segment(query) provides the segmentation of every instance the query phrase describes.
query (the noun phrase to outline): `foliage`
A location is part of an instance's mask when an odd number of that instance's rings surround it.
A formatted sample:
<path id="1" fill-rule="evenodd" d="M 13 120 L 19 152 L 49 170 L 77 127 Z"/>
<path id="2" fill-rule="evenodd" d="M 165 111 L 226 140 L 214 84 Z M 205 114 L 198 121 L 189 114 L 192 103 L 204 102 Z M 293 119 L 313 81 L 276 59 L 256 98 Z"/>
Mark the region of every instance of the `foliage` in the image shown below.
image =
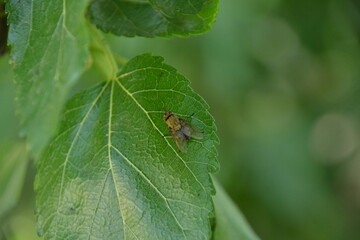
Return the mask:
<path id="1" fill-rule="evenodd" d="M 246 240 L 260 240 L 255 234 L 246 221 L 242 214 L 237 208 L 232 201 L 219 184 L 215 182 L 217 193 L 214 198 L 216 209 L 216 226 L 213 233 L 213 240 L 225 240 L 237 239 Z"/>
<path id="2" fill-rule="evenodd" d="M 9 143 L 7 142 L 0 142 L 0 164 L 2 167 L 0 171 L 0 181 L 3 185 L 0 185 L 0 218 L 6 215 L 15 205 L 20 197 L 27 166 L 28 160 L 24 144 L 20 144 L 16 142 Z"/>
<path id="3" fill-rule="evenodd" d="M 91 4 L 90 9 L 90 13 L 92 17 L 92 22 L 98 26 L 105 32 L 111 32 L 117 35 L 154 37 L 157 36 L 170 36 L 174 35 L 183 36 L 188 36 L 191 34 L 199 34 L 209 30 L 211 25 L 215 20 L 217 9 L 217 0 L 196 0 L 182 1 L 172 0 L 168 1 L 162 0 L 136 1 L 112 0 L 94 0 Z"/>
<path id="4" fill-rule="evenodd" d="M 162 58 L 143 55 L 129 61 L 116 78 L 79 93 L 68 101 L 59 131 L 39 161 L 36 185 L 37 199 L 37 209 L 40 227 L 46 239 L 59 238 L 67 238 L 86 239 L 92 236 L 108 239 L 208 239 L 211 235 L 208 216 L 214 216 L 210 192 L 214 191 L 208 173 L 217 169 L 215 124 L 207 111 L 206 103 L 188 87 L 188 81 L 169 66 L 162 63 Z M 165 105 L 179 115 L 190 115 L 191 111 L 196 111 L 192 119 L 204 132 L 206 141 L 198 142 L 190 142 L 188 154 L 180 154 L 172 140 L 165 137 L 167 130 L 162 119 Z"/>
<path id="5" fill-rule="evenodd" d="M 35 181 L 37 229 L 38 235 L 47 239 L 197 239 L 227 239 L 213 234 L 209 219 L 216 219 L 212 198 L 215 190 L 209 174 L 219 170 L 216 147 L 218 142 L 214 120 L 208 111 L 208 104 L 190 88 L 189 81 L 174 68 L 163 63 L 163 58 L 145 54 L 133 58 L 126 63 L 117 63 L 118 56 L 111 51 L 101 33 L 90 24 L 90 20 L 101 29 L 118 35 L 151 37 L 160 36 L 187 36 L 204 33 L 215 20 L 218 4 L 216 0 L 167 1 L 157 0 L 136 2 L 117 0 L 45 1 L 35 0 L 22 2 L 15 0 L 10 0 L 6 3 L 7 21 L 9 28 L 8 44 L 11 48 L 10 61 L 13 67 L 15 83 L 15 96 L 20 124 L 20 130 L 25 137 L 29 152 L 36 162 L 37 171 Z M 8 199 L 15 199 L 19 197 L 24 179 L 28 157 L 21 139 L 17 138 L 13 146 L 0 148 L 4 168 L 0 179 L 4 198 L 0 199 L 3 208 L 1 215 L 15 204 Z M 162 118 L 165 110 L 184 118 L 203 132 L 204 138 L 200 140 L 190 139 L 187 153 L 179 152 Z M 84 89 L 67 100 L 71 93 L 77 91 L 77 82 L 88 69 L 97 69 L 103 72 L 96 85 L 85 84 Z M 248 225 L 239 221 L 236 227 L 247 232 Z M 214 229 L 218 232 L 226 231 L 227 225 L 220 224 Z M 218 206 L 228 202 L 220 197 L 217 201 Z M 242 218 L 239 214 L 230 218 Z M 123 65 L 119 71 L 118 65 Z"/>
<path id="6" fill-rule="evenodd" d="M 191 87 L 211 106 L 210 111 L 216 120 L 217 131 L 221 144 L 217 146 L 222 169 L 215 176 L 221 186 L 214 185 L 217 193 L 214 197 L 215 218 L 210 218 L 212 237 L 234 239 L 238 236 L 251 237 L 252 233 L 233 206 L 239 206 L 259 238 L 274 240 L 310 240 L 325 239 L 329 240 L 360 239 L 360 200 L 360 167 L 359 148 L 360 130 L 359 93 L 360 61 L 359 26 L 360 6 L 357 0 L 314 0 L 292 1 L 266 0 L 244 0 L 240 1 L 222 0 L 219 4 L 219 14 L 208 33 L 185 38 L 181 35 L 149 38 L 117 36 L 99 31 L 103 27 L 92 24 L 96 21 L 90 10 L 85 10 L 86 31 L 89 36 L 89 45 L 85 46 L 89 53 L 89 59 L 79 78 L 68 88 L 64 103 L 83 92 L 116 78 L 127 59 L 150 51 L 154 56 L 161 56 L 191 82 Z M 33 165 L 39 166 L 42 158 L 33 157 L 23 177 L 16 178 L 20 183 L 12 185 L 20 188 L 21 195 L 15 208 L 8 209 L 0 220 L 0 239 L 15 240 L 36 239 L 34 207 L 35 203 L 33 185 L 35 170 Z M 0 139 L 6 146 L 23 144 L 27 133 L 23 131 L 19 134 L 19 125 L 15 115 L 14 90 L 8 53 L 0 57 Z M 163 121 L 159 120 L 169 143 L 176 147 Z M 187 121 L 201 128 L 192 117 L 181 116 Z M 60 110 L 59 122 L 65 122 L 64 109 Z M 49 139 L 60 133 L 59 126 L 55 126 L 55 131 Z M 222 188 L 226 190 L 234 205 L 223 194 Z M 188 144 L 190 149 L 195 142 L 191 140 Z M 29 21 L 24 21 L 24 29 L 28 26 Z M 4 189 L 5 183 L 1 182 L 0 189 Z M 12 161 L 9 157 L 0 162 Z M 31 0 L 21 0 L 22 5 Z M 15 206 L 14 201 L 6 207 Z M 4 150 L 0 156 L 7 155 Z M 1 24 L 0 33 L 4 29 Z"/>

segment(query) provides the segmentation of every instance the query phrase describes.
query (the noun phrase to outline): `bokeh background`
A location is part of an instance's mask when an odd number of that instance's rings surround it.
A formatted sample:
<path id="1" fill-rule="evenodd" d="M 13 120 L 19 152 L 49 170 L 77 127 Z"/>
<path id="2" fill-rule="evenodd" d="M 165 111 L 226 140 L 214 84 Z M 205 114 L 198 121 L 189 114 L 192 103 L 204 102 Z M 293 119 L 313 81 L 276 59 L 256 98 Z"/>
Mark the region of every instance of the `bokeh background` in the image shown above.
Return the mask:
<path id="1" fill-rule="evenodd" d="M 209 104 L 216 121 L 221 142 L 218 148 L 221 170 L 216 176 L 236 204 L 244 214 L 257 235 L 264 240 L 360 240 L 360 21 L 360 2 L 356 0 L 220 0 L 220 9 L 218 19 L 209 33 L 185 39 L 180 38 L 168 39 L 121 38 L 109 35 L 105 36 L 112 49 L 119 57 L 127 59 L 145 52 L 163 56 L 168 64 L 172 65 L 191 80 L 192 86 Z M 20 184 L 24 183 L 19 204 L 1 220 L 0 237 L 11 239 L 36 239 L 33 211 L 34 197 L 32 187 L 34 169 L 31 162 L 26 169 L 25 179 L 17 179 Z M 13 112 L 11 72 L 5 57 L 0 60 L 0 143 L 11 140 L 18 141 L 21 137 L 17 132 L 17 122 Z M 98 81 L 103 77 L 95 66 L 85 73 L 74 92 Z"/>

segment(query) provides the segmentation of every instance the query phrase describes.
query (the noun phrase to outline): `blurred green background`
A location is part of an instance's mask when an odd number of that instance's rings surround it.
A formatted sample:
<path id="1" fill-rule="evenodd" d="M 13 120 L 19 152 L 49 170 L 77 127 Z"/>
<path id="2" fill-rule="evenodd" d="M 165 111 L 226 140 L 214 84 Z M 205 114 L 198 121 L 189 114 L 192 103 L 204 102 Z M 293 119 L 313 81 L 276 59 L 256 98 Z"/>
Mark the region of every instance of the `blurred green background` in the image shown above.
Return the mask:
<path id="1" fill-rule="evenodd" d="M 185 39 L 163 39 L 123 38 L 107 35 L 105 36 L 116 55 L 127 59 L 145 52 L 163 56 L 168 64 L 172 65 L 191 80 L 192 86 L 209 104 L 217 123 L 221 143 L 218 148 L 221 170 L 216 176 L 245 216 L 259 237 L 264 240 L 360 240 L 360 40 L 360 2 L 356 0 L 243 0 L 239 1 L 221 0 L 218 19 L 210 33 Z M 34 199 L 32 185 L 34 170 L 31 162 L 27 168 L 25 177 L 12 177 L 14 184 L 21 184 L 25 180 L 22 193 L 17 193 L 20 199 L 19 205 L 2 217 L 0 237 L 11 239 L 35 239 L 33 209 Z M 17 128 L 13 102 L 13 88 L 7 59 L 2 57 L 0 64 L 1 75 L 0 82 L 0 148 L 8 150 L 1 152 L 1 157 L 18 154 L 16 149 L 23 148 Z M 101 73 L 95 67 L 85 73 L 74 92 L 102 79 Z M 0 194 L 8 190 L 0 187 Z M 10 149 L 6 144 L 14 144 Z M 27 159 L 26 155 L 19 158 Z"/>

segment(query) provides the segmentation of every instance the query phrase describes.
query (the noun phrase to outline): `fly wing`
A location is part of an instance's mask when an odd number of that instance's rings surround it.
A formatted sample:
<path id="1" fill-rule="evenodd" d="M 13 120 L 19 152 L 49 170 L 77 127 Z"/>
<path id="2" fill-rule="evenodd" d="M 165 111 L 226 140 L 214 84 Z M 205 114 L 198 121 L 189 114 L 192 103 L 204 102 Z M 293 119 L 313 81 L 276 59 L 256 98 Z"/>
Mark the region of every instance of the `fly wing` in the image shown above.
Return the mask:
<path id="1" fill-rule="evenodd" d="M 185 122 L 183 122 L 183 127 L 181 129 L 182 133 L 187 136 L 196 139 L 203 139 L 203 132 L 196 127 L 189 123 Z"/>
<path id="2" fill-rule="evenodd" d="M 176 144 L 181 152 L 186 153 L 187 151 L 187 142 L 184 140 L 178 137 L 174 136 L 173 138 L 174 138 Z"/>

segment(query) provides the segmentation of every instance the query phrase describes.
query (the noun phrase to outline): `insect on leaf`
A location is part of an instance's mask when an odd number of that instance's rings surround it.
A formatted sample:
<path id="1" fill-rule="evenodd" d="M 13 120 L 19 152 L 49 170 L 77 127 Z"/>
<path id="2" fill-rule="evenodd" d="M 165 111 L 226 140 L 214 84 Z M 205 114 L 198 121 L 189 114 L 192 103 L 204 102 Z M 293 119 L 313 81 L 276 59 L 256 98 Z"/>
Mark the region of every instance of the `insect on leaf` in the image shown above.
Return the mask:
<path id="1" fill-rule="evenodd" d="M 165 112 L 163 119 L 167 125 L 172 136 L 180 151 L 183 152 L 187 152 L 187 142 L 192 138 L 198 139 L 202 139 L 203 137 L 203 133 L 198 129 L 196 127 L 175 115 L 174 113 L 170 112 Z"/>
<path id="2" fill-rule="evenodd" d="M 209 218 L 214 216 L 214 209 L 211 195 L 214 189 L 209 173 L 216 171 L 218 167 L 215 146 L 218 142 L 214 121 L 208 111 L 208 106 L 189 86 L 189 82 L 173 68 L 163 63 L 163 58 L 145 54 L 134 58 L 125 65 L 119 74 L 117 79 L 99 84 L 74 96 L 67 104 L 59 131 L 37 164 L 36 188 L 36 210 L 39 229 L 37 231 L 47 239 L 151 239 L 204 240 L 210 239 L 211 233 Z M 172 109 L 176 115 L 185 119 L 187 115 L 194 113 L 191 123 L 203 131 L 204 135 L 202 140 L 190 140 L 187 145 L 187 153 L 181 153 L 172 139 L 163 136 L 168 135 L 168 129 L 163 119 L 163 109 Z"/>
<path id="3" fill-rule="evenodd" d="M 184 128 L 185 130 L 183 131 L 187 133 L 185 134 L 191 137 L 191 138 L 198 139 L 203 139 L 203 132 L 196 127 L 191 124 L 190 124 L 186 122 L 184 124 Z"/>

